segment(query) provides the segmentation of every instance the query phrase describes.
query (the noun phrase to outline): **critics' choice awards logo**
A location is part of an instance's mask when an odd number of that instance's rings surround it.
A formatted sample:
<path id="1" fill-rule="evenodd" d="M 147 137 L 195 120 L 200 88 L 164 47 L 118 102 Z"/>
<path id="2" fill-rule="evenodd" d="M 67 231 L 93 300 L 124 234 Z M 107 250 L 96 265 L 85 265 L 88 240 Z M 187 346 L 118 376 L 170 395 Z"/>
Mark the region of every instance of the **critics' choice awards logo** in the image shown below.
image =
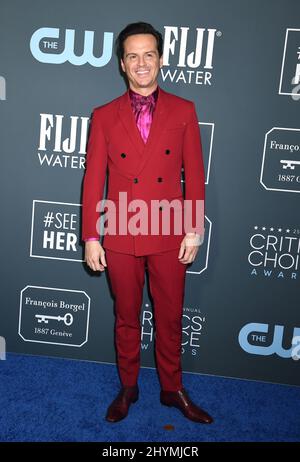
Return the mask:
<path id="1" fill-rule="evenodd" d="M 89 318 L 90 312 L 90 298 L 84 291 L 45 287 L 33 286 L 27 285 L 21 292 L 20 297 L 19 328 L 18 332 L 22 339 L 27 342 L 31 342 L 80 347 L 88 341 Z"/>
<path id="2" fill-rule="evenodd" d="M 59 115 L 40 113 L 40 127 L 38 151 L 38 158 L 40 166 L 51 167 L 82 169 L 85 167 L 87 137 L 89 125 L 89 117 L 71 116 L 67 118 L 63 115 Z"/>
<path id="3" fill-rule="evenodd" d="M 274 127 L 266 133 L 264 147 L 260 181 L 266 190 L 300 193 L 300 129 Z"/>
<path id="4" fill-rule="evenodd" d="M 82 262 L 82 248 L 79 244 L 80 208 L 79 204 L 33 200 L 31 233 L 30 252 L 31 257 L 65 260 L 77 261 Z"/>
<path id="5" fill-rule="evenodd" d="M 260 355 L 267 356 L 276 355 L 282 358 L 287 359 L 300 360 L 300 328 L 297 327 L 293 329 L 287 328 L 285 326 L 279 325 L 272 326 L 264 323 L 253 323 L 255 322 L 247 324 L 241 328 L 238 339 L 241 348 L 246 352 L 253 355 Z M 289 340 L 290 348 L 284 348 L 283 345 Z"/>
<path id="6" fill-rule="evenodd" d="M 200 348 L 200 341 L 206 321 L 206 317 L 200 309 L 189 307 L 183 307 L 182 328 L 182 346 L 181 350 L 182 354 L 196 356 L 199 354 Z M 151 347 L 155 336 L 153 313 L 150 303 L 145 303 L 141 316 L 141 347 L 142 351 L 148 351 Z"/>
<path id="7" fill-rule="evenodd" d="M 164 37 L 163 64 L 167 69 L 162 69 L 161 74 L 163 80 L 176 83 L 212 85 L 213 73 L 213 62 L 215 39 L 223 34 L 215 28 L 187 27 L 164 26 Z M 78 46 L 78 52 L 75 48 L 75 30 L 70 28 L 60 32 L 60 29 L 43 27 L 34 32 L 30 41 L 30 49 L 33 57 L 41 63 L 60 64 L 67 62 L 79 66 L 89 63 L 93 67 L 102 67 L 107 65 L 112 58 L 114 34 L 110 32 L 104 32 L 101 37 L 95 38 L 95 31 L 76 32 L 81 37 L 81 43 L 77 38 Z M 104 42 L 99 46 L 98 44 Z"/>
<path id="8" fill-rule="evenodd" d="M 254 226 L 253 230 L 250 236 L 249 241 L 250 248 L 248 256 L 248 262 L 250 266 L 250 275 L 254 277 L 265 277 L 277 279 L 281 279 L 288 278 L 293 280 L 297 279 L 299 264 L 300 242 L 300 229 L 292 229 L 279 227 Z"/>
<path id="9" fill-rule="evenodd" d="M 292 29 L 288 28 L 286 31 L 281 70 L 279 88 L 279 95 L 289 95 L 293 97 L 293 99 L 298 100 L 300 97 L 299 92 L 300 94 L 300 29 Z"/>

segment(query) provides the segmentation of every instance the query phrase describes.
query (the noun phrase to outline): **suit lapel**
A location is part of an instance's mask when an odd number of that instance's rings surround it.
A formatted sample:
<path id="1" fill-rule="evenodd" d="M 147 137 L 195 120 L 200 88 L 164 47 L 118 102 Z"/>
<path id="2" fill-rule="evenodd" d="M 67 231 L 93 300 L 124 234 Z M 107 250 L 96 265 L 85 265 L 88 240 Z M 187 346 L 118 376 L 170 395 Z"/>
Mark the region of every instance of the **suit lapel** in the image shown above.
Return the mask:
<path id="1" fill-rule="evenodd" d="M 168 95 L 160 87 L 159 89 L 158 97 L 148 138 L 147 143 L 144 143 L 136 124 L 135 118 L 132 110 L 129 93 L 128 91 L 122 96 L 119 109 L 119 113 L 122 123 L 128 134 L 140 157 L 137 163 L 137 176 L 143 170 L 150 157 L 154 151 L 155 145 L 158 141 L 162 133 L 162 129 L 166 121 L 169 114 L 168 107 Z"/>
<path id="2" fill-rule="evenodd" d="M 139 174 L 144 168 L 155 150 L 155 146 L 157 143 L 161 134 L 169 113 L 168 110 L 168 100 L 167 95 L 160 87 L 159 89 L 158 97 L 149 134 L 148 139 L 146 144 L 144 144 L 144 148 L 138 169 L 137 174 Z"/>
<path id="3" fill-rule="evenodd" d="M 128 134 L 128 135 L 136 149 L 141 156 L 145 148 L 145 145 L 142 139 L 136 124 L 130 101 L 129 92 L 127 91 L 122 97 L 120 102 L 119 113 L 121 121 Z"/>

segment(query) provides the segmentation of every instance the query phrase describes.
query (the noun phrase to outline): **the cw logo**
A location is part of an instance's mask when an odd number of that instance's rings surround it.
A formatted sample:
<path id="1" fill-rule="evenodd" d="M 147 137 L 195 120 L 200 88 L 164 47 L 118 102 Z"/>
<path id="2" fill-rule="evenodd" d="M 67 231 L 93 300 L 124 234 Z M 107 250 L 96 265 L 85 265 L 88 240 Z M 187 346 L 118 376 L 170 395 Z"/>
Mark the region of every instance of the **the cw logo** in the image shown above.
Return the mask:
<path id="1" fill-rule="evenodd" d="M 242 349 L 248 353 L 258 355 L 266 355 L 264 356 L 275 354 L 283 358 L 292 358 L 296 360 L 300 359 L 300 328 L 294 328 L 292 342 L 291 342 L 293 346 L 289 349 L 284 349 L 282 346 L 284 326 L 279 325 L 275 325 L 274 328 L 273 342 L 269 346 L 259 345 L 254 345 L 249 342 L 249 336 L 252 341 L 263 343 L 266 343 L 266 335 L 261 334 L 267 334 L 269 330 L 269 325 L 261 323 L 249 323 L 242 328 L 239 334 L 239 343 Z"/>
<path id="2" fill-rule="evenodd" d="M 94 31 L 85 31 L 84 40 L 83 52 L 81 56 L 77 56 L 74 52 L 75 30 L 70 29 L 66 29 L 64 50 L 60 53 L 50 53 L 46 51 L 41 51 L 40 46 L 41 41 L 43 41 L 44 48 L 54 50 L 57 48 L 57 42 L 50 39 L 58 39 L 60 34 L 59 28 L 44 28 L 41 28 L 34 32 L 30 41 L 30 49 L 33 56 L 39 61 L 43 63 L 61 64 L 67 61 L 78 66 L 88 63 L 95 67 L 103 67 L 109 62 L 112 56 L 113 42 L 113 33 L 109 32 L 104 32 L 103 47 L 103 54 L 99 57 L 95 57 L 93 53 L 94 41 Z"/>

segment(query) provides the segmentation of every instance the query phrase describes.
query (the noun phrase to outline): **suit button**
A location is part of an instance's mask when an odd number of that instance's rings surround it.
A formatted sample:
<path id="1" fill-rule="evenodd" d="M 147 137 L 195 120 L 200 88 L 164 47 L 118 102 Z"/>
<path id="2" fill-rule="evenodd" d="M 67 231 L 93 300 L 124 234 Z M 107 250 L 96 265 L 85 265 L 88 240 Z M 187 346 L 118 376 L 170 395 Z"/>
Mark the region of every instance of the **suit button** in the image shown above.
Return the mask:
<path id="1" fill-rule="evenodd" d="M 166 149 L 165 152 L 165 154 L 168 154 L 166 155 L 170 154 L 170 149 Z"/>
<path id="2" fill-rule="evenodd" d="M 134 180 L 134 183 L 138 183 L 138 178 L 134 178 L 133 182 Z"/>
<path id="3" fill-rule="evenodd" d="M 121 157 L 124 158 L 126 157 L 126 154 L 125 153 L 121 153 Z"/>
<path id="4" fill-rule="evenodd" d="M 157 180 L 158 182 L 162 182 L 163 180 L 163 178 L 162 177 L 158 177 Z"/>

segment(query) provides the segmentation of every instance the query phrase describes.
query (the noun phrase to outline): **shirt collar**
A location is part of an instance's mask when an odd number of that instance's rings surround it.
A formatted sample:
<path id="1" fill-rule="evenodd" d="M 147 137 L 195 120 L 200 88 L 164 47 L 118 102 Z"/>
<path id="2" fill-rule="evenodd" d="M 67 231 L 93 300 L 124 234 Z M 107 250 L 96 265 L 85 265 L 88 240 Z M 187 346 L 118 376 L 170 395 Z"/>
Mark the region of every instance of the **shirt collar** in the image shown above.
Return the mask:
<path id="1" fill-rule="evenodd" d="M 145 98 L 150 99 L 153 97 L 155 102 L 157 101 L 159 90 L 159 86 L 157 86 L 157 87 L 151 94 L 146 96 L 140 94 L 134 91 L 130 88 L 129 89 L 129 94 L 131 101 L 138 100 L 142 99 L 140 98 Z"/>

